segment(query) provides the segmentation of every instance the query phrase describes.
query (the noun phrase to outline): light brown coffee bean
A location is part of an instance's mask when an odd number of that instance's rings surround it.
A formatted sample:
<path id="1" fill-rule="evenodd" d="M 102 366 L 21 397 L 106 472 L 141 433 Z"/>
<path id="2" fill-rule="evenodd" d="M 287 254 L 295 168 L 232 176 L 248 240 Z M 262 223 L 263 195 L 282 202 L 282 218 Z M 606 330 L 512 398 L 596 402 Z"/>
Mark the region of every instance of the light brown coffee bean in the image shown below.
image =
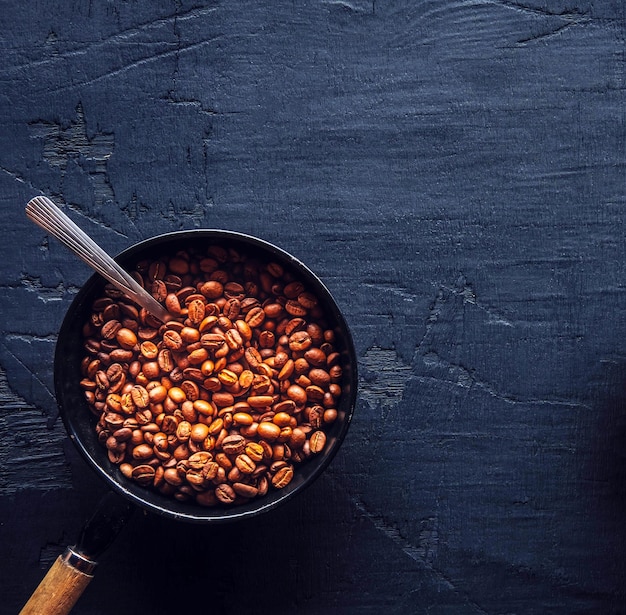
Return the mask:
<path id="1" fill-rule="evenodd" d="M 123 349 L 128 350 L 133 349 L 137 343 L 137 337 L 134 331 L 130 329 L 125 327 L 120 327 L 117 331 L 115 335 L 116 340 Z"/>
<path id="2" fill-rule="evenodd" d="M 256 468 L 256 464 L 252 460 L 246 453 L 240 453 L 235 459 L 235 464 L 236 466 L 242 474 L 252 474 Z"/>
<path id="3" fill-rule="evenodd" d="M 326 434 L 322 431 L 319 430 L 312 433 L 309 439 L 309 446 L 312 453 L 320 453 L 324 449 L 326 442 Z"/>
<path id="4" fill-rule="evenodd" d="M 132 451 L 132 455 L 133 459 L 138 460 L 147 460 L 153 457 L 153 451 L 152 447 L 146 444 L 141 444 L 134 447 Z"/>
<path id="5" fill-rule="evenodd" d="M 280 434 L 281 428 L 273 422 L 267 421 L 262 421 L 257 428 L 257 433 L 258 437 L 269 442 L 272 442 L 278 438 Z"/>
<path id="6" fill-rule="evenodd" d="M 252 308 L 246 315 L 245 318 L 245 322 L 253 329 L 258 327 L 262 324 L 265 319 L 265 312 L 260 306 Z"/>
<path id="7" fill-rule="evenodd" d="M 251 460 L 257 463 L 263 459 L 264 455 L 264 449 L 259 443 L 255 442 L 249 442 L 245 447 L 245 452 Z"/>
<path id="8" fill-rule="evenodd" d="M 281 489 L 287 486 L 292 480 L 294 471 L 292 465 L 285 465 L 276 471 L 276 473 L 272 476 L 271 481 L 273 486 L 278 489 Z"/>
<path id="9" fill-rule="evenodd" d="M 287 390 L 287 394 L 288 398 L 292 400 L 297 406 L 301 406 L 306 403 L 307 399 L 306 391 L 299 385 L 294 384 L 289 386 Z"/>
<path id="10" fill-rule="evenodd" d="M 130 394 L 133 402 L 136 407 L 141 409 L 145 408 L 149 405 L 150 401 L 149 394 L 147 390 L 142 385 L 136 385 L 131 388 Z"/>
<path id="11" fill-rule="evenodd" d="M 271 406 L 273 402 L 273 397 L 270 395 L 252 395 L 247 398 L 247 403 L 253 408 L 259 409 L 260 408 L 266 408 Z"/>

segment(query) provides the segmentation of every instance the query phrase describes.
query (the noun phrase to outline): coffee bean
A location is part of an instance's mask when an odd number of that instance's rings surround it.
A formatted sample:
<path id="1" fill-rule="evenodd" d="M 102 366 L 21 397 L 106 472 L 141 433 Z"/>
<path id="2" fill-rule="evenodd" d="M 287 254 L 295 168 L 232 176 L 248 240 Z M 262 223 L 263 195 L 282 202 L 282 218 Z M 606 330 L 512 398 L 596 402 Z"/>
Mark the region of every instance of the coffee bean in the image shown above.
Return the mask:
<path id="1" fill-rule="evenodd" d="M 235 459 L 235 464 L 236 466 L 242 474 L 252 474 L 256 468 L 256 465 L 252 459 L 245 453 L 240 453 Z"/>
<path id="2" fill-rule="evenodd" d="M 264 421 L 259 424 L 257 430 L 257 435 L 262 439 L 267 441 L 272 442 L 278 438 L 280 434 L 280 427 L 274 423 L 269 421 Z"/>
<path id="3" fill-rule="evenodd" d="M 231 504 L 235 501 L 236 497 L 236 493 L 230 485 L 224 483 L 217 486 L 215 490 L 215 494 L 218 500 L 224 504 Z"/>
<path id="4" fill-rule="evenodd" d="M 310 449 L 312 453 L 318 453 L 322 451 L 326 443 L 326 434 L 322 431 L 319 430 L 312 433 L 310 437 L 309 442 Z"/>
<path id="5" fill-rule="evenodd" d="M 293 477 L 293 466 L 287 465 L 277 470 L 277 471 L 272 477 L 271 481 L 273 486 L 278 489 L 281 489 L 287 486 L 291 481 Z"/>
<path id="6" fill-rule="evenodd" d="M 137 308 L 110 284 L 92 306 L 92 313 L 83 328 L 85 337 L 80 383 L 92 412 L 99 418 L 96 433 L 112 463 L 118 464 L 124 477 L 180 501 L 194 500 L 199 506 L 231 505 L 264 495 L 271 489 L 282 489 L 291 482 L 297 465 L 326 449 L 326 428 L 337 420 L 343 377 L 341 357 L 335 345 L 335 334 L 327 321 L 317 297 L 276 263 L 258 266 L 242 254 L 213 245 L 203 256 L 188 250 L 154 261 L 143 261 L 131 275 L 171 312 L 173 319 L 164 325 L 142 309 Z"/>
<path id="7" fill-rule="evenodd" d="M 222 442 L 222 448 L 224 452 L 230 455 L 237 455 L 243 452 L 246 444 L 245 439 L 242 435 L 234 434 L 224 438 Z"/>

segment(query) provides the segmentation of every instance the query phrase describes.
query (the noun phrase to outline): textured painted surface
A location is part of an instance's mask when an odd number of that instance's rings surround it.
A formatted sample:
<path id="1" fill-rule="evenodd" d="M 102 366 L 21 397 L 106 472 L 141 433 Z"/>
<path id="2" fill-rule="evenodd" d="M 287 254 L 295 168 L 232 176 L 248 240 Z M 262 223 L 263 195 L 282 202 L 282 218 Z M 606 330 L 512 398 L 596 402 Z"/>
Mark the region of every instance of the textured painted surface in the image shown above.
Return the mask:
<path id="1" fill-rule="evenodd" d="M 626 9 L 620 0 L 484 0 L 245 2 L 109 2 L 0 2 L 0 203 L 4 230 L 0 248 L 0 561 L 0 613 L 16 613 L 54 558 L 71 542 L 103 490 L 67 440 L 55 406 L 51 376 L 54 345 L 63 314 L 90 271 L 26 220 L 22 207 L 30 197 L 43 192 L 66 206 L 75 220 L 113 254 L 142 238 L 180 228 L 216 227 L 251 233 L 289 250 L 317 272 L 335 295 L 353 330 L 361 372 L 359 404 L 348 439 L 326 475 L 299 499 L 270 515 L 241 525 L 202 529 L 138 514 L 108 552 L 75 613 L 298 613 L 561 614 L 626 612 L 626 264 Z"/>

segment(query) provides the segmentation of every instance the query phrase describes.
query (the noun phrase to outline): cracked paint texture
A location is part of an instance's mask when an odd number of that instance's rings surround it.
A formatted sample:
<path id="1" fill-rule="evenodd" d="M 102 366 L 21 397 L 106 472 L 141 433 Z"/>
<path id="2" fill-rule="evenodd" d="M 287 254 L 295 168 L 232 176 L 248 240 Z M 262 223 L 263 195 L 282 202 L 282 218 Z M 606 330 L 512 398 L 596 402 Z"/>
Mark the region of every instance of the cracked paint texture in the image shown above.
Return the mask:
<path id="1" fill-rule="evenodd" d="M 11 570 L 2 569 L 0 591 L 10 612 L 17 612 L 47 566 L 75 535 L 103 489 L 68 441 L 56 408 L 52 376 L 55 339 L 65 312 L 91 271 L 24 216 L 25 202 L 40 192 L 52 197 L 111 255 L 151 235 L 186 228 L 228 228 L 274 242 L 311 266 L 334 294 L 353 332 L 359 360 L 359 401 L 347 440 L 325 476 L 287 508 L 245 526 L 188 527 L 137 514 L 130 532 L 119 539 L 75 613 L 177 613 L 176 595 L 150 591 L 155 574 L 164 574 L 172 586 L 210 581 L 215 612 L 235 612 L 400 614 L 621 613 L 624 606 L 626 438 L 625 202 L 626 12 L 622 2 L 589 0 L 424 0 L 307 0 L 303 2 L 134 1 L 9 3 L 0 1 L 6 24 L 0 39 L 0 201 L 4 231 L 0 249 L 0 530 Z M 252 555 L 264 561 L 241 587 L 230 574 Z M 207 545 L 222 558 L 219 570 L 207 558 Z M 189 596 L 189 608 L 205 609 L 203 600 Z M 276 569 L 283 573 L 280 597 L 275 594 Z"/>

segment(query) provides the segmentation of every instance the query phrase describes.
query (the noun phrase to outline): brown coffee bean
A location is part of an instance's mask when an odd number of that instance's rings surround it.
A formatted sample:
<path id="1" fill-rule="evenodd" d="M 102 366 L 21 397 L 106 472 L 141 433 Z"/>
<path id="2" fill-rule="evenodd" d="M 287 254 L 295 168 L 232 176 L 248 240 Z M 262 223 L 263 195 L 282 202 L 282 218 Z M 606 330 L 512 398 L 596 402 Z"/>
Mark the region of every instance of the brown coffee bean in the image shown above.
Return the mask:
<path id="1" fill-rule="evenodd" d="M 262 421 L 257 428 L 257 434 L 260 438 L 269 442 L 272 442 L 278 438 L 280 434 L 281 428 L 273 422 L 267 421 Z"/>
<path id="2" fill-rule="evenodd" d="M 189 344 L 197 342 L 200 340 L 201 335 L 200 331 L 196 328 L 192 327 L 183 327 L 179 333 L 180 336 L 184 343 Z"/>
<path id="3" fill-rule="evenodd" d="M 216 299 L 222 296 L 224 289 L 223 285 L 219 281 L 215 280 L 210 280 L 201 285 L 199 289 L 203 296 L 209 299 Z"/>
<path id="4" fill-rule="evenodd" d="M 163 343 L 166 348 L 172 351 L 176 351 L 180 350 L 183 346 L 183 341 L 179 333 L 173 330 L 166 330 L 163 336 Z"/>
<path id="5" fill-rule="evenodd" d="M 221 417 L 217 417 L 207 426 L 208 434 L 215 436 L 219 435 L 224 427 L 224 419 Z"/>
<path id="6" fill-rule="evenodd" d="M 290 385 L 287 390 L 287 394 L 288 398 L 292 400 L 297 406 L 301 406 L 306 403 L 307 399 L 306 391 L 300 386 L 296 384 Z"/>
<path id="7" fill-rule="evenodd" d="M 190 433 L 190 437 L 192 441 L 199 443 L 204 441 L 209 434 L 209 428 L 206 424 L 202 423 L 195 423 L 191 428 Z"/>
<path id="8" fill-rule="evenodd" d="M 198 326 L 198 331 L 201 335 L 211 330 L 212 327 L 216 324 L 217 320 L 217 316 L 212 314 L 206 316 Z M 205 306 L 205 313 L 206 315 L 207 309 Z"/>
<path id="9" fill-rule="evenodd" d="M 310 385 L 305 386 L 305 390 L 307 397 L 307 401 L 315 403 L 319 403 L 323 401 L 325 393 L 324 389 L 316 385 Z M 298 383 L 301 385 L 303 384 L 300 382 Z"/>
<path id="10" fill-rule="evenodd" d="M 278 489 L 281 489 L 287 486 L 292 480 L 294 471 L 292 465 L 285 465 L 276 471 L 276 473 L 272 476 L 271 481 L 273 486 Z"/>
<path id="11" fill-rule="evenodd" d="M 192 424 L 188 421 L 184 420 L 177 424 L 175 433 L 176 437 L 179 442 L 187 442 L 191 438 L 193 431 Z M 201 434 L 197 432 L 196 437 L 200 436 Z M 201 439 L 195 441 L 201 441 Z"/>
<path id="12" fill-rule="evenodd" d="M 329 425 L 333 423 L 337 419 L 338 415 L 337 409 L 333 408 L 325 408 L 323 415 L 323 420 L 324 424 Z"/>
<path id="13" fill-rule="evenodd" d="M 254 420 L 251 414 L 247 412 L 237 412 L 233 414 L 233 421 L 235 425 L 240 426 L 249 426 L 253 424 Z"/>
<path id="14" fill-rule="evenodd" d="M 230 485 L 224 483 L 217 486 L 215 490 L 215 494 L 218 500 L 224 504 L 232 504 L 236 498 L 236 494 L 234 490 Z"/>
<path id="15" fill-rule="evenodd" d="M 286 413 L 291 415 L 295 412 L 297 407 L 294 401 L 290 399 L 285 399 L 275 404 L 272 408 L 275 413 Z"/>
<path id="16" fill-rule="evenodd" d="M 305 409 L 305 417 L 308 421 L 311 426 L 315 429 L 319 429 L 322 423 L 324 408 L 318 405 Z"/>
<path id="17" fill-rule="evenodd" d="M 249 442 L 245 447 L 245 452 L 250 459 L 255 462 L 259 462 L 263 459 L 264 455 L 264 449 L 259 443 L 255 442 Z"/>
<path id="18" fill-rule="evenodd" d="M 263 330 L 259 335 L 259 344 L 261 348 L 269 349 L 274 347 L 276 342 L 276 338 L 274 333 L 269 330 Z"/>
<path id="19" fill-rule="evenodd" d="M 122 327 L 121 323 L 117 320 L 109 320 L 102 325 L 101 330 L 101 334 L 103 338 L 109 340 L 116 339 L 117 333 Z"/>
<path id="20" fill-rule="evenodd" d="M 256 464 L 252 460 L 246 453 L 240 453 L 235 459 L 235 464 L 239 471 L 243 474 L 252 474 L 256 468 Z"/>
<path id="21" fill-rule="evenodd" d="M 226 436 L 222 442 L 222 448 L 225 453 L 229 455 L 237 455 L 243 452 L 246 444 L 245 439 L 243 436 L 236 434 Z"/>
<path id="22" fill-rule="evenodd" d="M 254 380 L 254 375 L 252 371 L 246 369 L 241 372 L 238 379 L 238 383 L 242 390 L 247 390 L 252 384 Z"/>
<path id="23" fill-rule="evenodd" d="M 150 401 L 149 394 L 147 390 L 142 386 L 136 385 L 131 388 L 130 394 L 133 402 L 136 407 L 141 409 L 145 408 L 149 405 Z"/>
<path id="24" fill-rule="evenodd" d="M 239 315 L 241 311 L 241 304 L 238 298 L 230 297 L 225 303 L 222 309 L 224 315 L 232 321 L 234 321 Z"/>
<path id="25" fill-rule="evenodd" d="M 298 427 L 292 429 L 291 435 L 288 441 L 289 444 L 292 449 L 297 449 L 301 448 L 304 444 L 307 438 L 305 431 Z"/>
<path id="26" fill-rule="evenodd" d="M 239 495 L 245 498 L 251 499 L 258 495 L 258 489 L 253 485 L 241 482 L 234 482 L 232 486 L 234 491 Z"/>
<path id="27" fill-rule="evenodd" d="M 183 484 L 183 479 L 179 471 L 175 468 L 167 468 L 164 472 L 163 479 L 169 484 L 175 486 L 179 486 Z"/>
<path id="28" fill-rule="evenodd" d="M 140 460 L 147 460 L 153 457 L 153 451 L 152 447 L 146 444 L 140 444 L 135 446 L 132 451 L 132 455 L 133 459 Z"/>
<path id="29" fill-rule="evenodd" d="M 265 319 L 265 311 L 259 306 L 253 308 L 246 314 L 245 318 L 245 322 L 253 329 L 258 327 L 262 324 Z"/>
<path id="30" fill-rule="evenodd" d="M 226 343 L 232 350 L 236 350 L 243 347 L 243 339 L 239 331 L 235 328 L 231 328 L 226 331 L 224 335 Z"/>
<path id="31" fill-rule="evenodd" d="M 319 347 L 313 347 L 305 351 L 304 357 L 310 365 L 317 367 L 321 367 L 326 366 L 327 359 L 326 355 Z M 309 332 L 309 338 L 310 336 L 313 342 L 313 339 Z"/>
<path id="32" fill-rule="evenodd" d="M 289 315 L 297 317 L 303 317 L 307 315 L 308 311 L 306 307 L 296 300 L 289 299 L 286 303 L 284 307 L 285 310 Z"/>
<path id="33" fill-rule="evenodd" d="M 152 387 L 148 390 L 148 394 L 150 403 L 156 404 L 161 403 L 167 398 L 168 391 L 166 387 L 162 385 L 159 385 Z"/>
<path id="34" fill-rule="evenodd" d="M 199 399 L 193 402 L 193 409 L 200 414 L 204 416 L 211 416 L 215 413 L 215 409 L 212 404 L 208 401 L 203 399 Z"/>
<path id="35" fill-rule="evenodd" d="M 282 367 L 279 372 L 277 377 L 279 381 L 284 381 L 289 379 L 293 375 L 295 368 L 295 363 L 292 359 L 288 359 Z"/>
<path id="36" fill-rule="evenodd" d="M 204 300 L 200 299 L 194 299 L 188 303 L 188 313 L 187 315 L 190 322 L 195 325 L 199 325 L 205 317 L 205 305 Z"/>
<path id="37" fill-rule="evenodd" d="M 253 408 L 263 408 L 270 407 L 273 402 L 273 397 L 270 395 L 253 395 L 247 398 L 247 403 Z"/>
<path id="38" fill-rule="evenodd" d="M 134 355 L 133 351 L 122 348 L 117 348 L 119 349 L 112 350 L 108 357 L 111 362 L 128 363 L 133 359 Z"/>
<path id="39" fill-rule="evenodd" d="M 171 415 L 167 415 L 163 417 L 161 425 L 161 430 L 167 434 L 172 434 L 176 433 L 179 424 L 179 420 L 175 416 Z"/>
<path id="40" fill-rule="evenodd" d="M 159 366 L 163 372 L 168 373 L 173 370 L 175 365 L 173 357 L 171 351 L 168 349 L 163 349 L 159 351 L 157 359 Z"/>
<path id="41" fill-rule="evenodd" d="M 155 468 L 151 466 L 146 464 L 142 464 L 137 466 L 132 469 L 131 474 L 132 478 L 137 482 L 142 485 L 146 486 L 151 485 L 153 481 L 155 476 Z"/>
<path id="42" fill-rule="evenodd" d="M 297 352 L 301 352 L 305 351 L 311 347 L 312 341 L 309 334 L 305 331 L 300 330 L 291 334 L 289 338 L 289 347 L 292 351 Z"/>
<path id="43" fill-rule="evenodd" d="M 185 397 L 185 399 L 193 402 L 199 399 L 200 395 L 200 389 L 197 383 L 193 381 L 189 380 L 185 380 L 181 382 L 180 387 L 179 387 L 183 393 Z"/>
<path id="44" fill-rule="evenodd" d="M 198 366 L 202 365 L 205 361 L 209 359 L 209 354 L 206 348 L 201 347 L 191 351 L 188 355 L 187 359 L 190 365 Z"/>
<path id="45" fill-rule="evenodd" d="M 309 445 L 311 453 L 317 453 L 321 452 L 324 448 L 326 443 L 326 434 L 322 431 L 319 430 L 312 433 L 309 439 Z"/>
<path id="46" fill-rule="evenodd" d="M 222 369 L 217 375 L 218 380 L 225 386 L 231 386 L 238 382 L 238 377 L 235 373 L 228 369 Z"/>
<path id="47" fill-rule="evenodd" d="M 106 396 L 105 404 L 107 409 L 114 413 L 120 413 L 122 410 L 121 396 L 117 394 L 110 394 Z"/>
<path id="48" fill-rule="evenodd" d="M 120 346 L 124 349 L 129 350 L 134 348 L 137 343 L 137 337 L 135 333 L 130 329 L 125 327 L 121 327 L 116 331 L 115 337 Z"/>

